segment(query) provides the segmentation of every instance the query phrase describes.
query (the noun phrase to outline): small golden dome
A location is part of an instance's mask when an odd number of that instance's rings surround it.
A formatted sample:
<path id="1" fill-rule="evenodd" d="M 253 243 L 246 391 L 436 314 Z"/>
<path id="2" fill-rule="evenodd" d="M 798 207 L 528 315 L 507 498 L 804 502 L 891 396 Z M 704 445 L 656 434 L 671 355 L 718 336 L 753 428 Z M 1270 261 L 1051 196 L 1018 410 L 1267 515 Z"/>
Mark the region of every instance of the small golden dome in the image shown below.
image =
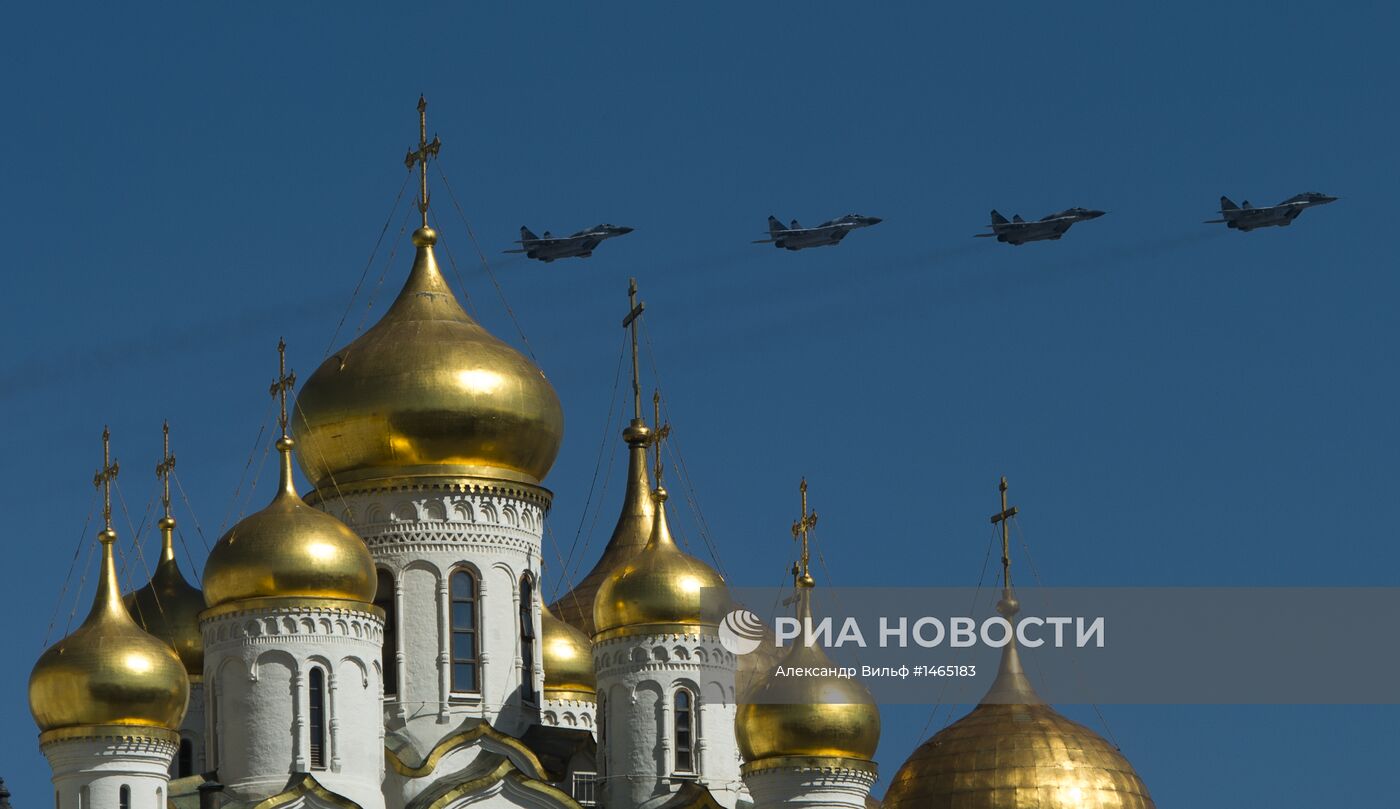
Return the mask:
<path id="1" fill-rule="evenodd" d="M 706 564 L 680 550 L 672 539 L 665 515 L 666 490 L 659 488 L 653 492 L 656 502 L 653 530 L 646 547 L 610 572 L 599 588 L 594 603 L 595 639 L 647 629 L 662 632 L 694 632 L 703 627 L 716 628 L 729 610 L 726 597 L 717 597 L 725 587 L 724 579 Z"/>
<path id="2" fill-rule="evenodd" d="M 1014 642 L 1005 648 L 998 677 L 980 706 L 921 745 L 896 773 L 883 801 L 883 809 L 1001 809 L 1005 807 L 1032 807 L 1036 809 L 1156 809 L 1145 785 L 1123 755 L 1092 730 L 1063 717 L 1040 700 L 1024 674 Z"/>
<path id="3" fill-rule="evenodd" d="M 592 696 L 596 691 L 596 677 L 593 663 L 591 642 L 582 632 L 554 616 L 548 607 L 542 607 L 541 621 L 543 645 L 544 689 L 546 696 L 556 695 L 561 698 L 574 694 Z"/>
<path id="4" fill-rule="evenodd" d="M 108 528 L 99 535 L 103 548 L 101 571 L 91 612 L 79 628 L 44 652 L 31 672 L 28 689 L 30 710 L 41 731 L 104 725 L 118 725 L 177 730 L 186 712 L 189 694 L 189 679 L 179 657 L 170 646 L 142 630 L 133 620 L 122 602 L 111 548 L 117 535 Z"/>
<path id="5" fill-rule="evenodd" d="M 297 494 L 292 478 L 291 461 L 292 440 L 285 436 L 276 443 L 280 456 L 281 478 L 279 491 L 268 506 L 240 521 L 222 537 L 210 553 L 203 575 L 204 598 L 210 607 L 241 600 L 266 597 L 308 597 L 349 600 L 364 603 L 372 602 L 376 589 L 376 571 L 364 541 L 341 521 L 304 503 Z"/>
<path id="6" fill-rule="evenodd" d="M 486 476 L 538 484 L 552 467 L 563 436 L 563 416 L 557 395 L 538 367 L 476 323 L 463 310 L 438 269 L 433 250 L 437 234 L 426 226 L 413 233 L 417 254 L 405 287 L 378 323 L 321 365 L 299 393 L 292 432 L 302 444 L 299 460 L 306 475 L 318 489 L 354 481 L 409 476 Z"/>
<path id="7" fill-rule="evenodd" d="M 162 554 L 155 571 L 147 585 L 125 597 L 126 606 L 138 624 L 149 633 L 171 645 L 179 656 L 189 676 L 196 680 L 203 675 L 203 645 L 197 617 L 206 607 L 203 593 L 186 581 L 178 566 L 173 549 L 173 532 L 176 522 L 171 516 L 161 518 L 159 525 L 162 535 Z"/>
<path id="8" fill-rule="evenodd" d="M 768 675 L 742 697 L 736 720 L 736 737 L 742 757 L 748 763 L 773 758 L 794 756 L 843 758 L 871 762 L 879 743 L 881 727 L 880 714 L 869 691 L 856 679 L 836 677 L 774 677 L 770 668 Z M 828 669 L 836 667 L 818 644 L 809 646 L 798 638 L 777 664 L 784 667 Z M 811 620 L 811 586 L 799 586 L 798 620 Z"/>
<path id="9" fill-rule="evenodd" d="M 597 562 L 575 587 L 556 600 L 551 609 L 558 618 L 582 631 L 586 637 L 592 637 L 595 631 L 593 608 L 598 590 L 611 572 L 641 552 L 651 536 L 655 518 L 655 501 L 651 495 L 647 467 L 646 452 L 652 430 L 638 417 L 622 433 L 629 447 L 629 463 L 622 510 L 610 539 Z"/>

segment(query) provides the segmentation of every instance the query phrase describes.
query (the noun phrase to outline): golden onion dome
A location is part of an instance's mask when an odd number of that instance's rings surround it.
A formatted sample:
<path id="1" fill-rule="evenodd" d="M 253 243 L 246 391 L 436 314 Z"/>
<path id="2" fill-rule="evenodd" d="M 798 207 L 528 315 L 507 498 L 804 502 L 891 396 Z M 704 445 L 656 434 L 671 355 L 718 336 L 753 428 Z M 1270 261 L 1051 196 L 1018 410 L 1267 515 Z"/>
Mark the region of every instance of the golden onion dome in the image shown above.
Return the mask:
<path id="1" fill-rule="evenodd" d="M 376 589 L 376 570 L 367 548 L 358 535 L 336 518 L 305 504 L 294 489 L 291 465 L 292 440 L 284 435 L 277 443 L 281 466 L 279 491 L 267 507 L 241 520 L 220 539 L 209 555 L 203 575 L 204 598 L 210 607 L 242 600 L 269 597 L 306 597 L 347 600 L 364 603 L 372 602 Z"/>
<path id="2" fill-rule="evenodd" d="M 706 564 L 679 549 L 671 536 L 665 513 L 666 490 L 659 486 L 653 493 L 656 503 L 652 534 L 644 548 L 614 569 L 599 586 L 594 603 L 595 640 L 642 631 L 693 634 L 704 628 L 716 629 L 729 610 L 728 599 L 723 596 L 725 585 L 723 578 Z"/>
<path id="3" fill-rule="evenodd" d="M 574 588 L 557 599 L 550 607 L 557 617 L 591 637 L 595 632 L 593 608 L 597 592 L 609 574 L 642 551 L 651 536 L 655 518 L 655 502 L 651 494 L 647 469 L 646 452 L 652 432 L 642 419 L 636 417 L 623 432 L 623 437 L 629 447 L 629 463 L 622 511 L 610 538 L 598 561 Z"/>
<path id="4" fill-rule="evenodd" d="M 855 679 L 832 676 L 812 676 L 776 677 L 771 671 L 742 697 L 735 724 L 738 747 L 746 763 L 791 756 L 834 758 L 872 762 L 878 746 L 881 728 L 880 714 L 869 691 Z M 836 667 L 818 644 L 804 644 L 799 639 L 777 663 L 785 668 L 829 670 Z M 805 623 L 811 620 L 811 586 L 799 584 L 797 617 Z"/>
<path id="5" fill-rule="evenodd" d="M 596 677 L 593 663 L 591 642 L 582 632 L 554 616 L 548 607 L 543 607 L 541 617 L 544 675 L 544 691 L 546 696 L 559 699 L 576 698 L 593 699 L 596 692 Z"/>
<path id="6" fill-rule="evenodd" d="M 885 809 L 1001 809 L 1012 807 L 1039 809 L 1156 809 L 1146 787 L 1125 757 L 1115 747 L 1088 728 L 1066 718 L 1041 701 L 1024 674 L 1014 640 L 1005 647 L 997 679 L 980 705 L 966 716 L 936 734 L 917 749 L 895 775 L 882 804 Z"/>
<path id="7" fill-rule="evenodd" d="M 159 522 L 162 538 L 162 553 L 155 571 L 147 585 L 125 597 L 126 606 L 138 624 L 149 633 L 171 645 L 179 656 L 192 681 L 198 681 L 203 675 L 203 646 L 197 617 L 206 607 L 203 592 L 188 583 L 178 567 L 173 548 L 173 533 L 176 522 L 171 516 L 165 516 Z"/>
<path id="8" fill-rule="evenodd" d="M 102 545 L 101 570 L 93 606 L 82 626 L 44 652 L 31 672 L 28 690 L 30 710 L 41 731 L 109 725 L 174 731 L 179 728 L 187 707 L 190 686 L 186 670 L 173 648 L 139 628 L 121 600 L 113 556 L 114 533 L 109 527 L 99 535 Z"/>
<path id="9" fill-rule="evenodd" d="M 439 271 L 433 250 L 437 233 L 425 226 L 412 234 L 417 256 L 404 288 L 377 324 L 322 364 L 299 392 L 292 431 L 303 446 L 299 456 L 303 471 L 318 489 L 356 481 L 400 477 L 484 476 L 539 484 L 551 468 L 563 437 L 563 416 L 557 395 L 538 367 L 476 323 L 464 311 Z"/>

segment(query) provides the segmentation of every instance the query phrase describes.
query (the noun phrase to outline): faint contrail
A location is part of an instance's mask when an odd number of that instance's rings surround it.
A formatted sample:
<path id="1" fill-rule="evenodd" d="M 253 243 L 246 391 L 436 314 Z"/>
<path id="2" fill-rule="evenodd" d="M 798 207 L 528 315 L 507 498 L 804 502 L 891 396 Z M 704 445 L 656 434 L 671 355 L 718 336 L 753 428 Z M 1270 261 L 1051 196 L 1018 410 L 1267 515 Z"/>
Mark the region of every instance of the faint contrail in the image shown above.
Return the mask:
<path id="1" fill-rule="evenodd" d="M 327 297 L 243 312 L 222 318 L 168 328 L 152 329 L 141 336 L 102 344 L 94 348 L 69 350 L 63 353 L 33 354 L 22 362 L 0 370 L 0 400 L 12 399 L 66 384 L 88 375 L 113 368 L 147 365 L 174 357 L 183 357 L 237 342 L 250 332 L 274 328 L 296 318 L 324 314 L 342 302 Z"/>

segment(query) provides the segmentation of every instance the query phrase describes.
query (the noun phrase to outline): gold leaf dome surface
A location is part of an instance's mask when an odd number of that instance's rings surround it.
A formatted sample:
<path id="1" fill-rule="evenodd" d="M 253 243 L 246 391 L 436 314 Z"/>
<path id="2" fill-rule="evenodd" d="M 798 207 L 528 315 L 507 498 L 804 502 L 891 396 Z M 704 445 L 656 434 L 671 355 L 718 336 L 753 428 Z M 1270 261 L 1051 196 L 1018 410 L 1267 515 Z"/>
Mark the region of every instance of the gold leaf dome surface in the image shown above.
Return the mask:
<path id="1" fill-rule="evenodd" d="M 313 374 L 298 395 L 292 432 L 303 448 L 298 456 L 304 472 L 317 488 L 354 481 L 409 476 L 486 476 L 537 484 L 545 477 L 557 456 L 563 433 L 563 415 L 556 393 L 537 366 L 469 318 L 442 277 L 433 252 L 436 233 L 425 226 L 413 234 L 417 255 L 405 286 L 378 324 L 325 361 Z"/>
<path id="2" fill-rule="evenodd" d="M 209 555 L 203 575 L 204 598 L 210 607 L 248 599 L 270 597 L 307 597 L 372 602 L 376 589 L 376 571 L 366 545 L 353 530 L 337 519 L 304 503 L 294 490 L 290 457 L 293 442 L 285 437 L 278 442 L 281 466 L 281 485 L 270 505 L 240 521 L 219 540 Z"/>
<path id="3" fill-rule="evenodd" d="M 998 678 L 981 704 L 966 716 L 934 735 L 914 752 L 894 776 L 882 805 L 886 809 L 1156 809 L 1146 787 L 1126 758 L 1091 729 L 1065 718 L 1040 700 L 1025 677 L 1014 642 L 1005 648 Z"/>
<path id="4" fill-rule="evenodd" d="M 171 645 L 177 653 L 191 678 L 201 678 L 203 673 L 203 646 L 197 617 L 206 607 L 203 593 L 187 581 L 178 567 L 173 548 L 174 519 L 166 517 L 160 521 L 163 543 L 161 558 L 148 584 L 125 597 L 125 603 L 131 615 L 145 631 Z"/>
<path id="5" fill-rule="evenodd" d="M 742 696 L 736 719 L 736 735 L 740 751 L 746 762 L 789 756 L 829 757 L 872 761 L 879 743 L 881 725 L 880 714 L 869 691 L 854 678 L 806 676 L 775 677 L 771 668 L 754 687 Z M 820 646 L 803 644 L 799 637 L 778 662 L 779 667 L 805 669 L 828 669 L 836 667 Z M 798 616 L 810 618 L 810 588 L 800 588 Z"/>
<path id="6" fill-rule="evenodd" d="M 655 502 L 651 494 L 647 470 L 646 449 L 652 432 L 639 417 L 622 433 L 629 446 L 629 463 L 622 510 L 611 536 L 597 563 L 571 590 L 560 597 L 549 607 L 555 616 L 582 631 L 590 639 L 595 632 L 593 609 L 597 593 L 610 573 L 642 551 L 649 541 L 655 521 Z"/>
<path id="7" fill-rule="evenodd" d="M 80 627 L 44 652 L 31 672 L 28 688 L 30 710 L 41 731 L 90 726 L 113 725 L 156 728 L 169 731 L 178 729 L 188 706 L 189 682 L 184 666 L 173 648 L 140 628 L 131 617 L 121 599 L 112 552 L 115 535 L 109 529 L 102 532 L 103 554 L 101 572 L 92 609 Z"/>
<path id="8" fill-rule="evenodd" d="M 599 587 L 594 604 L 595 638 L 648 629 L 664 632 L 696 632 L 702 627 L 716 628 L 728 611 L 727 599 L 719 595 L 725 587 L 724 579 L 709 566 L 678 548 L 670 533 L 665 514 L 665 489 L 655 490 L 656 508 L 652 534 L 646 546 L 611 572 Z"/>
<path id="9" fill-rule="evenodd" d="M 571 693 L 589 695 L 596 693 L 596 676 L 593 662 L 591 642 L 582 632 L 553 615 L 547 606 L 542 609 L 541 622 L 543 644 L 544 690 L 546 695 Z"/>

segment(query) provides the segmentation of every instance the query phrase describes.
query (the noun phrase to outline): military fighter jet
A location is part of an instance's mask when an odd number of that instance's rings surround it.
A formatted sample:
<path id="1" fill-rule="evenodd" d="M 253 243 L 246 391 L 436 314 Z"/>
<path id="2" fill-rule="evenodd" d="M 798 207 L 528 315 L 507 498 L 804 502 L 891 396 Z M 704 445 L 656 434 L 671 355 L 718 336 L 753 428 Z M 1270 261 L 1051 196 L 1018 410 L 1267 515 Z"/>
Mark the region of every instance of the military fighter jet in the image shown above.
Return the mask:
<path id="1" fill-rule="evenodd" d="M 991 210 L 991 233 L 974 234 L 978 237 L 995 238 L 1000 242 L 1020 245 L 1031 241 L 1060 239 L 1075 223 L 1091 220 L 1101 216 L 1106 212 L 1076 207 L 1049 215 L 1037 221 L 1027 221 L 1016 215 L 1009 221 L 995 210 Z"/>
<path id="2" fill-rule="evenodd" d="M 1260 208 L 1255 208 L 1247 201 L 1238 207 L 1227 197 L 1220 197 L 1221 219 L 1206 220 L 1206 223 L 1224 223 L 1229 228 L 1247 232 L 1260 227 L 1279 226 L 1287 226 L 1306 209 L 1315 206 L 1322 205 L 1336 201 L 1337 197 L 1314 192 L 1308 192 L 1293 196 L 1277 205 Z"/>
<path id="3" fill-rule="evenodd" d="M 772 243 L 775 247 L 795 251 L 811 247 L 830 246 L 838 244 L 853 230 L 879 224 L 883 219 L 853 214 L 849 214 L 839 218 L 827 221 L 815 227 L 803 228 L 795 218 L 787 228 L 774 216 L 768 218 L 770 238 L 753 241 L 754 244 Z"/>
<path id="4" fill-rule="evenodd" d="M 503 251 L 507 253 L 522 253 L 531 259 L 535 259 L 548 263 L 560 258 L 576 257 L 585 258 L 591 256 L 593 251 L 603 240 L 630 233 L 634 228 L 605 224 L 601 224 L 591 228 L 577 232 L 569 236 L 555 237 L 548 230 L 541 236 L 537 236 L 525 226 L 520 227 L 521 239 L 516 242 L 522 248 Z"/>

